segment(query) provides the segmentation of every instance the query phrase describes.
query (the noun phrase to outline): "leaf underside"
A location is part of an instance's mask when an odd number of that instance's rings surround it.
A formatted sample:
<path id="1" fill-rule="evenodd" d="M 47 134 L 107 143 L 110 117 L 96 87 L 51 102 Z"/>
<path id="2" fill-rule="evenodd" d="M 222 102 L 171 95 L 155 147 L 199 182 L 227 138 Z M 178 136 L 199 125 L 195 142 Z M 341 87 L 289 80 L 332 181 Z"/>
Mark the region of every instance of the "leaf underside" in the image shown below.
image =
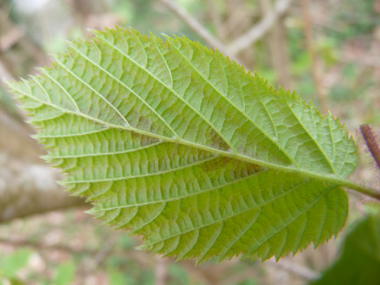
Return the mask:
<path id="1" fill-rule="evenodd" d="M 329 114 L 324 117 L 294 93 L 274 89 L 257 75 L 252 75 L 227 58 L 185 38 L 166 38 L 164 42 L 160 38 L 143 36 L 135 31 L 117 29 L 104 32 L 96 31 L 92 41 L 76 41 L 65 54 L 56 55 L 52 67 L 41 69 L 42 75 L 18 82 L 8 82 L 11 91 L 16 94 L 31 117 L 31 123 L 40 131 L 36 137 L 50 150 L 46 159 L 67 174 L 64 183 L 74 195 L 86 196 L 94 205 L 92 212 L 95 216 L 118 228 L 127 229 L 145 239 L 142 248 L 182 259 L 196 258 L 201 261 L 217 257 L 221 260 L 242 254 L 244 258 L 278 258 L 290 252 L 295 253 L 312 243 L 316 246 L 324 242 L 341 229 L 345 222 L 347 211 L 347 195 L 341 187 L 324 181 L 323 176 L 346 177 L 356 166 L 356 147 L 341 124 Z M 309 178 L 316 173 L 323 179 Z"/>

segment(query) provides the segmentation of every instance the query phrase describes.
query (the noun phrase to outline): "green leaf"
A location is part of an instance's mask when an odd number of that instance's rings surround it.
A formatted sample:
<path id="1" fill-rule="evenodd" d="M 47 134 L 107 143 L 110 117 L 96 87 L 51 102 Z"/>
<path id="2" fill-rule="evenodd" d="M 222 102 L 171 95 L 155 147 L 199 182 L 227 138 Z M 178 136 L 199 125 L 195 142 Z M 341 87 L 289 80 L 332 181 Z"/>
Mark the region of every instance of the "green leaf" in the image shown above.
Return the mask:
<path id="1" fill-rule="evenodd" d="M 380 278 L 380 218 L 377 216 L 370 216 L 358 223 L 345 239 L 339 259 L 335 262 L 331 268 L 327 269 L 319 280 L 310 283 L 314 285 L 333 285 L 337 284 L 354 285 L 360 284 L 371 285 L 378 285 Z"/>
<path id="2" fill-rule="evenodd" d="M 174 263 L 171 263 L 169 266 L 169 271 L 171 276 L 175 278 L 172 278 L 176 281 L 171 283 L 173 284 L 184 284 L 182 285 L 193 284 L 189 282 L 188 273 L 180 266 Z"/>
<path id="3" fill-rule="evenodd" d="M 71 284 L 75 276 L 75 264 L 73 261 L 69 261 L 61 264 L 57 267 L 54 279 L 54 284 L 61 285 L 66 285 Z"/>
<path id="4" fill-rule="evenodd" d="M 55 60 L 51 68 L 43 68 L 41 76 L 32 77 L 27 81 L 7 83 L 31 116 L 31 123 L 41 131 L 36 137 L 50 150 L 46 159 L 68 175 L 64 183 L 74 195 L 87 196 L 94 204 L 92 214 L 110 224 L 143 236 L 145 242 L 141 248 L 183 259 L 196 258 L 201 262 L 218 256 L 220 260 L 243 254 L 242 258 L 278 258 L 290 252 L 295 253 L 313 243 L 316 247 L 338 232 L 344 225 L 347 213 L 347 195 L 340 185 L 357 186 L 343 179 L 355 168 L 357 158 L 355 145 L 345 129 L 330 113 L 324 117 L 294 93 L 273 89 L 260 76 L 248 73 L 240 66 L 221 55 L 185 38 L 166 38 L 164 42 L 160 38 L 143 36 L 135 31 L 117 29 L 104 32 L 94 31 L 96 36 L 91 42 L 81 41 L 73 43 L 67 53 L 54 56 Z"/>
<path id="5" fill-rule="evenodd" d="M 380 201 L 379 201 L 372 199 L 366 199 L 357 204 L 357 208 L 362 215 L 365 216 L 377 215 L 380 214 Z"/>
<path id="6" fill-rule="evenodd" d="M 123 273 L 110 267 L 110 268 L 107 269 L 107 274 L 108 284 L 112 285 L 116 285 L 125 284 L 125 279 Z M 126 283 L 129 284 L 131 283 Z"/>
<path id="7" fill-rule="evenodd" d="M 18 271 L 27 265 L 29 258 L 31 254 L 31 251 L 27 249 L 20 249 L 15 251 L 9 255 L 1 256 L 0 263 L 0 275 L 10 278 L 16 277 Z"/>
<path id="8" fill-rule="evenodd" d="M 8 281 L 10 285 L 23 285 L 27 284 L 25 282 L 21 280 L 16 277 L 14 277 L 7 280 Z"/>

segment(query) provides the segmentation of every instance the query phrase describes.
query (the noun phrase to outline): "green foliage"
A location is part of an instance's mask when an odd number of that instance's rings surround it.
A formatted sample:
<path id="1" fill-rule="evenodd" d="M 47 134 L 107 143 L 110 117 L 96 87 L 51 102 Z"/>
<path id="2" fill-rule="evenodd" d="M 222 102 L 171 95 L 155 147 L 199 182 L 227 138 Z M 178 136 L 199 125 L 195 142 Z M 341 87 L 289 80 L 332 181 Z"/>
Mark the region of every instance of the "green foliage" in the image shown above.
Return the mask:
<path id="1" fill-rule="evenodd" d="M 122 257 L 110 257 L 107 261 L 107 269 L 108 283 L 116 285 L 123 284 L 129 284 L 133 285 L 144 284 L 154 284 L 154 268 L 142 266 L 133 259 L 129 259 L 127 254 Z"/>
<path id="2" fill-rule="evenodd" d="M 53 282 L 54 284 L 61 285 L 65 285 L 72 284 L 75 274 L 75 265 L 73 261 L 69 261 L 59 265 L 56 270 L 55 276 Z"/>
<path id="3" fill-rule="evenodd" d="M 104 32 L 95 31 L 96 38 L 90 42 L 82 41 L 75 42 L 66 54 L 57 55 L 52 68 L 41 69 L 42 75 L 19 82 L 9 82 L 9 86 L 32 117 L 31 121 L 39 130 L 37 137 L 49 150 L 48 160 L 63 170 L 67 177 L 64 183 L 74 195 L 87 196 L 94 205 L 92 214 L 121 229 L 131 229 L 132 233 L 143 236 L 145 242 L 141 248 L 181 259 L 196 258 L 201 261 L 218 257 L 220 261 L 240 254 L 249 259 L 278 257 L 301 250 L 311 243 L 317 246 L 336 234 L 344 225 L 347 212 L 347 195 L 340 186 L 345 184 L 344 178 L 355 168 L 357 157 L 354 143 L 340 123 L 329 114 L 323 118 L 317 110 L 294 93 L 274 89 L 257 75 L 252 75 L 223 56 L 185 38 L 166 38 L 165 42 L 155 37 L 145 37 L 134 31 L 117 29 Z"/>
<path id="4" fill-rule="evenodd" d="M 9 282 L 4 284 L 21 285 L 25 283 L 20 279 L 18 275 L 20 270 L 24 268 L 27 264 L 31 254 L 31 251 L 26 249 L 19 249 L 8 255 L 4 255 L 0 256 L 0 285 L 4 281 Z"/>
<path id="5" fill-rule="evenodd" d="M 1 85 L 0 88 L 0 108 L 2 108 L 6 109 L 7 112 L 13 115 L 16 115 L 17 113 L 17 107 L 9 96 L 6 91 L 1 88 Z"/>
<path id="6" fill-rule="evenodd" d="M 358 223 L 358 224 L 347 237 L 344 243 L 341 254 L 339 258 L 332 267 L 327 270 L 318 281 L 310 283 L 313 285 L 333 285 L 337 284 L 354 285 L 360 284 L 373 285 L 379 284 L 380 276 L 380 221 L 379 216 L 370 216 Z"/>
<path id="7" fill-rule="evenodd" d="M 24 267 L 27 263 L 29 259 L 31 252 L 25 249 L 21 249 L 16 251 L 9 255 L 1 256 L 0 263 L 0 276 L 4 276 L 10 278 L 14 278 L 17 276 L 17 272 Z"/>
<path id="8" fill-rule="evenodd" d="M 378 14 L 374 8 L 376 0 L 359 1 L 353 0 L 348 0 L 343 4 L 345 9 L 336 9 L 334 25 L 334 29 L 329 29 L 328 32 L 333 34 L 336 38 L 342 40 L 346 40 L 354 37 L 361 36 L 371 33 L 376 27 L 380 22 Z"/>
<path id="9" fill-rule="evenodd" d="M 189 282 L 187 272 L 183 270 L 183 268 L 174 263 L 172 264 L 170 264 L 169 269 L 170 274 L 174 277 L 175 280 L 176 281 L 171 284 L 180 284 L 184 285 L 189 284 Z"/>
<path id="10" fill-rule="evenodd" d="M 111 267 L 109 267 L 107 271 L 108 280 L 108 284 L 113 285 L 126 284 L 125 281 L 125 278 L 122 272 L 118 271 Z M 127 284 L 131 284 L 132 283 L 127 283 Z"/>
<path id="11" fill-rule="evenodd" d="M 361 214 L 365 216 L 376 215 L 380 214 L 380 201 L 371 199 L 365 199 L 358 204 L 357 207 Z"/>

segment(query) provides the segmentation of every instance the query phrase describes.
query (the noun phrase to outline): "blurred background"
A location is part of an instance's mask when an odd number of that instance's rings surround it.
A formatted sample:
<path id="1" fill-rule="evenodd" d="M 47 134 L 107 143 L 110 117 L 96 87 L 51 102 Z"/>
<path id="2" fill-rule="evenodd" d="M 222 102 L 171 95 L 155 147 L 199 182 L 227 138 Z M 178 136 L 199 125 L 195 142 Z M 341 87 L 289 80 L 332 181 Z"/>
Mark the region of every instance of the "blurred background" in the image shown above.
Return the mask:
<path id="1" fill-rule="evenodd" d="M 66 40 L 91 37 L 90 29 L 100 29 L 117 26 L 136 29 L 144 34 L 185 36 L 220 51 L 244 66 L 269 80 L 270 84 L 297 91 L 307 101 L 312 101 L 325 115 L 328 109 L 345 124 L 360 146 L 360 164 L 350 179 L 379 187 L 380 179 L 357 131 L 360 124 L 371 123 L 376 133 L 380 134 L 380 86 L 380 0 L 188 0 L 0 0 L 0 78 L 14 79 L 37 73 L 36 67 L 50 65 L 51 59 L 47 54 L 64 51 L 67 45 Z M 0 81 L 0 284 L 116 284 L 235 284 L 239 285 L 280 284 L 304 284 L 315 277 L 335 259 L 344 234 L 315 250 L 311 247 L 293 257 L 289 256 L 276 263 L 273 259 L 262 263 L 235 259 L 219 263 L 209 262 L 198 265 L 191 261 L 176 262 L 170 259 L 135 250 L 141 241 L 137 238 L 103 225 L 84 212 L 90 207 L 81 199 L 69 197 L 55 181 L 61 178 L 58 170 L 50 168 L 40 157 L 46 152 L 29 136 L 36 132 L 24 122 L 25 116 Z M 365 197 L 349 191 L 351 208 L 345 231 L 361 216 L 355 205 Z"/>

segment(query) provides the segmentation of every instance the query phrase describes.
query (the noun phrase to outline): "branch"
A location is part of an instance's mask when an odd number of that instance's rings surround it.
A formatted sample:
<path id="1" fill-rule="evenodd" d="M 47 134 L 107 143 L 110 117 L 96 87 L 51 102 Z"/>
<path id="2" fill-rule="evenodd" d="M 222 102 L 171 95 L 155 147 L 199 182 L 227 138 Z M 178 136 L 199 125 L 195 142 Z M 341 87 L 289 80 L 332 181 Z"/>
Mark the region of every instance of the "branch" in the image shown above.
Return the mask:
<path id="1" fill-rule="evenodd" d="M 299 264 L 297 264 L 293 262 L 289 262 L 285 259 L 282 259 L 276 262 L 275 259 L 271 259 L 267 261 L 267 262 L 275 266 L 299 276 L 306 280 L 311 280 L 316 279 L 319 275 L 318 273 L 306 267 Z"/>
<path id="2" fill-rule="evenodd" d="M 243 30 L 247 28 L 247 25 L 250 25 L 245 21 L 251 21 L 251 20 L 259 17 L 258 13 L 254 13 L 250 14 L 250 11 L 247 10 L 246 7 L 241 7 L 240 5 L 236 5 L 230 12 L 229 10 L 229 15 L 227 19 L 223 22 L 220 28 L 224 33 L 226 38 L 229 36 L 240 35 L 243 31 Z"/>
<path id="3" fill-rule="evenodd" d="M 4 84 L 2 82 L 4 79 L 8 80 L 13 79 L 12 75 L 10 73 L 2 62 L 0 60 L 0 84 Z"/>
<path id="4" fill-rule="evenodd" d="M 320 109 L 322 114 L 326 114 L 328 109 L 327 107 L 326 98 L 324 93 L 321 87 L 321 82 L 320 73 L 318 69 L 318 62 L 317 58 L 313 44 L 312 35 L 312 23 L 310 19 L 309 4 L 308 0 L 301 0 L 302 8 L 303 22 L 306 46 L 311 65 L 311 70 L 314 84 Z"/>
<path id="5" fill-rule="evenodd" d="M 12 46 L 16 43 L 20 41 L 25 35 L 25 31 L 16 26 L 13 27 L 11 27 L 8 32 L 0 37 L 0 52 L 4 52 L 6 51 Z"/>
<path id="6" fill-rule="evenodd" d="M 4 165 L 0 166 L 1 169 L 0 174 L 0 194 L 1 198 L 0 205 L 0 223 L 13 219 L 46 212 L 56 210 L 77 206 L 81 206 L 85 205 L 85 201 L 76 197 L 72 197 L 68 195 L 61 186 L 56 183 L 56 179 L 60 178 L 59 170 L 42 164 L 32 164 L 26 165 L 23 163 L 17 163 L 17 166 L 13 161 L 11 167 L 9 160 Z"/>
<path id="7" fill-rule="evenodd" d="M 294 0 L 277 0 L 274 7 L 272 11 L 265 16 L 260 22 L 251 28 L 248 32 L 234 40 L 227 48 L 228 54 L 235 57 L 238 53 L 252 45 L 256 41 L 265 35 L 272 27 L 276 23 L 277 19 L 286 13 L 289 8 L 291 3 Z"/>
<path id="8" fill-rule="evenodd" d="M 27 247 L 37 251 L 60 251 L 69 253 L 72 255 L 87 255 L 91 257 L 96 256 L 100 251 L 95 249 L 89 248 L 79 248 L 75 247 L 65 244 L 48 244 L 45 242 L 38 242 L 27 239 L 16 239 L 8 236 L 5 238 L 0 236 L 0 245 L 5 245 L 15 247 L 13 248 Z M 108 254 L 114 256 L 125 258 L 130 258 L 143 267 L 148 267 L 153 265 L 151 256 L 147 253 L 140 251 L 123 249 L 123 250 L 116 249 L 112 249 Z"/>
<path id="9" fill-rule="evenodd" d="M 238 284 L 246 279 L 250 279 L 254 276 L 258 276 L 258 273 L 264 270 L 269 266 L 274 266 L 278 268 L 283 271 L 286 271 L 290 273 L 294 274 L 303 279 L 308 280 L 313 280 L 318 277 L 318 273 L 311 269 L 303 265 L 297 264 L 290 260 L 282 259 L 276 262 L 275 258 L 271 258 L 271 259 L 259 264 L 253 268 L 249 267 L 243 271 L 228 278 L 224 280 L 223 284 Z M 270 274 L 269 272 L 265 274 Z"/>
<path id="10" fill-rule="evenodd" d="M 276 24 L 272 28 L 265 37 L 265 42 L 268 50 L 272 65 L 276 75 L 276 83 L 280 86 L 285 89 L 291 89 L 291 81 L 292 81 L 290 69 L 290 60 L 287 47 L 288 47 L 286 33 L 285 20 L 285 16 L 280 16 L 277 20 Z M 260 5 L 264 16 L 268 15 L 272 10 L 271 1 L 265 0 L 260 0 Z"/>
<path id="11" fill-rule="evenodd" d="M 76 197 L 71 197 L 65 192 L 63 188 L 56 183 L 62 177 L 58 169 L 54 169 L 43 163 L 39 156 L 44 153 L 36 141 L 30 138 L 30 133 L 27 129 L 23 127 L 24 123 L 14 119 L 0 108 L 0 209 L 0 223 L 13 219 L 44 212 L 76 206 L 85 205 L 84 200 Z"/>
<path id="12" fill-rule="evenodd" d="M 27 120 L 25 113 L 19 108 L 17 108 L 16 103 L 11 96 L 8 96 L 8 92 L 6 92 L 7 88 L 5 84 L 4 85 L 4 80 L 9 80 L 13 79 L 11 73 L 7 70 L 6 66 L 2 62 L 0 57 L 0 111 L 7 113 L 8 116 L 13 118 L 17 120 L 17 126 L 19 129 L 21 124 L 23 128 L 31 133 L 34 133 L 34 129 L 28 124 L 23 123 Z M 14 121 L 9 119 L 8 117 L 6 121 Z M 2 96 L 1 92 L 5 93 Z M 1 122 L 5 120 L 0 120 Z M 0 112 L 0 116 L 2 115 Z"/>
<path id="13" fill-rule="evenodd" d="M 376 163 L 379 170 L 380 170 L 380 148 L 372 131 L 370 126 L 368 124 L 364 124 L 360 126 L 360 130 L 368 148 L 372 156 Z"/>
<path id="14" fill-rule="evenodd" d="M 11 49 L 12 46 L 18 43 L 23 53 L 30 56 L 38 65 L 47 65 L 50 61 L 49 57 L 47 56 L 42 47 L 29 36 L 27 29 L 24 29 L 12 21 L 5 9 L 0 9 L 0 28 L 4 28 L 5 30 L 9 31 L 6 35 L 2 35 L 1 41 L 4 41 L 0 45 L 0 52 L 3 51 L 4 53 L 7 49 Z M 10 62 L 11 65 L 18 65 L 14 62 Z"/>
<path id="15" fill-rule="evenodd" d="M 208 8 L 208 12 L 212 21 L 218 39 L 222 41 L 225 39 L 225 35 L 222 25 L 222 21 L 220 15 L 217 10 L 215 3 L 215 0 L 207 0 L 205 1 L 206 3 Z"/>
<path id="16" fill-rule="evenodd" d="M 67 252 L 71 254 L 83 254 L 90 255 L 91 257 L 96 256 L 97 252 L 96 250 L 84 249 L 78 249 L 78 248 L 66 245 L 59 245 L 54 244 L 54 245 L 40 242 L 36 242 L 31 240 L 25 239 L 14 239 L 9 237 L 5 238 L 4 237 L 0 237 L 0 245 L 2 244 L 11 246 L 16 248 L 25 247 L 31 248 L 35 250 L 42 251 L 42 250 L 57 251 L 62 251 Z"/>
<path id="17" fill-rule="evenodd" d="M 206 30 L 195 18 L 188 14 L 188 13 L 172 0 L 159 0 L 175 14 L 186 23 L 189 27 L 191 29 L 203 39 L 209 46 L 217 49 L 222 53 L 226 55 L 228 55 L 228 53 L 226 47 L 215 37 Z"/>
<path id="18" fill-rule="evenodd" d="M 154 284 L 157 285 L 166 285 L 168 282 L 169 277 L 168 272 L 168 265 L 169 259 L 165 258 L 164 258 L 160 255 L 155 255 L 155 267 L 154 271 L 155 275 L 155 279 Z"/>
<path id="19" fill-rule="evenodd" d="M 24 217 L 29 215 L 76 206 L 85 205 L 84 200 L 76 197 L 71 197 L 65 192 L 63 188 L 56 183 L 61 177 L 58 169 L 54 169 L 44 164 L 39 156 L 44 153 L 34 140 L 30 138 L 30 134 L 35 131 L 22 121 L 26 118 L 20 113 L 13 114 L 9 110 L 9 106 L 2 106 L 0 101 L 0 198 L 0 223 L 16 218 Z M 13 77 L 0 60 L 0 77 L 11 79 Z M 2 84 L 0 79 L 0 89 Z"/>

